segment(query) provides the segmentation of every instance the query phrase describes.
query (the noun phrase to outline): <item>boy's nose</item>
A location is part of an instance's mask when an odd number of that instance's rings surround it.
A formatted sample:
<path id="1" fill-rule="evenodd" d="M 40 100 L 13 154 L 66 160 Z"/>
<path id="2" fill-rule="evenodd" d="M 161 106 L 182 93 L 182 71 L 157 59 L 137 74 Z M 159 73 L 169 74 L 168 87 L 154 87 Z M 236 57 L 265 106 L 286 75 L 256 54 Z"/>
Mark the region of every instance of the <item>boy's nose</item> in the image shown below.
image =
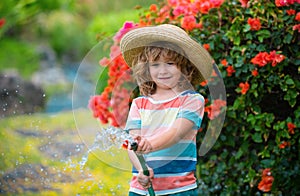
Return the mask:
<path id="1" fill-rule="evenodd" d="M 161 63 L 159 67 L 159 73 L 163 73 L 163 74 L 168 72 L 167 65 L 168 64 L 162 63 Z"/>

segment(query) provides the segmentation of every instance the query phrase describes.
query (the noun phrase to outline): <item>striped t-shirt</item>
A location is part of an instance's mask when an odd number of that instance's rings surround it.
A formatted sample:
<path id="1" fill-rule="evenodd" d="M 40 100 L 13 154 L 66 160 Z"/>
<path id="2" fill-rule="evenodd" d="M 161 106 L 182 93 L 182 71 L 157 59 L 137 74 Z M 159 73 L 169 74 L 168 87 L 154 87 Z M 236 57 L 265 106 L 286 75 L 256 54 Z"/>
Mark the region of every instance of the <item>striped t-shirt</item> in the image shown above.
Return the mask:
<path id="1" fill-rule="evenodd" d="M 141 135 L 147 138 L 156 137 L 169 129 L 177 118 L 186 118 L 194 123 L 193 129 L 182 139 L 177 143 L 167 148 L 144 155 L 147 165 L 154 170 L 154 178 L 152 182 L 153 188 L 157 195 L 171 194 L 188 190 L 193 189 L 197 187 L 195 174 L 197 160 L 196 143 L 196 135 L 199 128 L 200 128 L 204 111 L 204 100 L 203 96 L 196 92 L 192 91 L 184 91 L 176 97 L 162 101 L 157 101 L 145 96 L 139 97 L 133 100 L 125 129 L 129 131 L 135 129 L 141 130 Z M 130 191 L 146 196 L 147 192 L 137 181 L 137 170 L 133 167 L 133 177 L 130 186 Z"/>

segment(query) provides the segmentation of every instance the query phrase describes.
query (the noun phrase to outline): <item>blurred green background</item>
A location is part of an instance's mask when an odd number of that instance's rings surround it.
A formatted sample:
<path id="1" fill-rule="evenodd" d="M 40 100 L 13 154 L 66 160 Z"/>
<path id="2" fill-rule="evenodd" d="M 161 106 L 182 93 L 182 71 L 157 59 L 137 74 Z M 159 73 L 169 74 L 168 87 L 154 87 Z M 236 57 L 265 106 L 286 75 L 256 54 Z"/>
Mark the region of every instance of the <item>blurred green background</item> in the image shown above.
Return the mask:
<path id="1" fill-rule="evenodd" d="M 1 0 L 0 5 L 0 19 L 3 23 L 0 29 L 0 73 L 6 74 L 13 72 L 20 76 L 22 83 L 31 82 L 42 87 L 46 101 L 45 107 L 34 113 L 8 115 L 0 118 L 0 194 L 7 195 L 127 195 L 130 172 L 121 170 L 101 161 L 101 157 L 90 154 L 84 168 L 80 169 L 80 162 L 87 149 L 78 131 L 77 118 L 82 121 L 80 125 L 88 130 L 96 120 L 88 109 L 76 111 L 76 119 L 71 109 L 71 99 L 64 99 L 72 93 L 72 82 L 78 66 L 91 49 L 102 40 L 115 34 L 123 25 L 124 21 L 133 21 L 137 22 L 140 9 L 148 8 L 150 4 L 157 1 L 151 0 L 128 0 L 124 1 L 114 0 Z M 1 92 L 2 102 L 6 95 L 3 88 Z M 52 106 L 47 103 L 55 100 Z M 59 103 L 61 107 L 54 107 Z M 73 77 L 68 78 L 71 72 Z"/>
<path id="2" fill-rule="evenodd" d="M 0 30 L 1 41 L 0 62 L 0 70 L 8 68 L 17 68 L 24 77 L 30 77 L 31 74 L 39 68 L 39 56 L 37 51 L 39 46 L 44 44 L 52 48 L 55 52 L 59 61 L 80 61 L 89 50 L 103 37 L 111 36 L 119 30 L 125 21 L 134 21 L 138 20 L 138 10 L 134 8 L 140 6 L 146 7 L 156 1 L 146 0 L 128 0 L 124 1 L 110 0 L 41 0 L 2 0 L 0 4 L 0 18 L 4 18 L 6 22 Z"/>

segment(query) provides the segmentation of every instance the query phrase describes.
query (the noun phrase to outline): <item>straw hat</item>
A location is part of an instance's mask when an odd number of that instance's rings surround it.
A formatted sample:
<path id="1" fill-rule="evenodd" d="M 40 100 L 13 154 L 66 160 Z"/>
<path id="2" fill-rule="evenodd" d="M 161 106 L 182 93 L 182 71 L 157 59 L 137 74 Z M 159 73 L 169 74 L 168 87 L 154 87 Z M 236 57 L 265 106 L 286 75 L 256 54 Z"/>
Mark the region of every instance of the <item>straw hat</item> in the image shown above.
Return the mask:
<path id="1" fill-rule="evenodd" d="M 163 24 L 163 25 L 142 27 L 133 29 L 124 35 L 121 40 L 120 45 L 121 51 L 125 61 L 130 66 L 132 66 L 132 62 L 135 56 L 136 56 L 142 51 L 144 46 L 150 46 L 154 43 L 163 42 L 168 42 L 176 45 L 181 48 L 184 52 L 186 58 L 190 61 L 196 66 L 200 73 L 199 77 L 199 81 L 203 81 L 209 77 L 210 77 L 214 61 L 208 52 L 200 44 L 195 41 L 182 29 L 174 25 L 167 24 Z"/>

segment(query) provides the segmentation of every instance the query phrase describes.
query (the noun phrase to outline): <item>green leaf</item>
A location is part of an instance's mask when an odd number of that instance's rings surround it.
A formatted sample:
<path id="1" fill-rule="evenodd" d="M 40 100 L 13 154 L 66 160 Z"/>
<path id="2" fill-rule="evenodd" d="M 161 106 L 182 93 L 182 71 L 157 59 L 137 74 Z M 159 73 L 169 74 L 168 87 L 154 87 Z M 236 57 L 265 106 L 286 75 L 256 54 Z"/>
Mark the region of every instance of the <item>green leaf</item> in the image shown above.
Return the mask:
<path id="1" fill-rule="evenodd" d="M 256 133 L 252 135 L 252 138 L 254 142 L 258 143 L 262 143 L 263 142 L 262 137 L 260 133 Z"/>
<path id="2" fill-rule="evenodd" d="M 235 156 L 236 161 L 238 159 L 243 155 L 243 150 L 239 149 L 236 155 Z"/>
<path id="3" fill-rule="evenodd" d="M 233 41 L 234 43 L 234 45 L 240 45 L 241 39 L 239 36 L 235 36 Z"/>
<path id="4" fill-rule="evenodd" d="M 254 126 L 255 131 L 261 131 L 261 126 L 262 125 L 258 124 Z"/>
<path id="5" fill-rule="evenodd" d="M 249 24 L 246 24 L 244 27 L 243 32 L 249 32 L 251 27 Z"/>
<path id="6" fill-rule="evenodd" d="M 291 34 L 287 34 L 284 38 L 283 42 L 287 44 L 290 44 L 293 37 Z"/>
<path id="7" fill-rule="evenodd" d="M 251 40 L 253 39 L 253 37 L 251 33 L 247 33 L 246 35 L 246 39 Z"/>
<path id="8" fill-rule="evenodd" d="M 269 159 L 265 159 L 261 161 L 261 163 L 262 167 L 266 168 L 270 168 L 273 167 L 274 163 L 275 165 L 275 160 Z"/>
<path id="9" fill-rule="evenodd" d="M 262 41 L 266 38 L 270 38 L 271 33 L 269 32 L 271 31 L 265 30 L 261 30 L 257 32 L 256 35 L 257 35 L 260 42 L 264 42 Z"/>
<path id="10" fill-rule="evenodd" d="M 286 84 L 290 85 L 294 85 L 295 84 L 293 80 L 294 79 L 289 78 L 286 80 Z"/>

